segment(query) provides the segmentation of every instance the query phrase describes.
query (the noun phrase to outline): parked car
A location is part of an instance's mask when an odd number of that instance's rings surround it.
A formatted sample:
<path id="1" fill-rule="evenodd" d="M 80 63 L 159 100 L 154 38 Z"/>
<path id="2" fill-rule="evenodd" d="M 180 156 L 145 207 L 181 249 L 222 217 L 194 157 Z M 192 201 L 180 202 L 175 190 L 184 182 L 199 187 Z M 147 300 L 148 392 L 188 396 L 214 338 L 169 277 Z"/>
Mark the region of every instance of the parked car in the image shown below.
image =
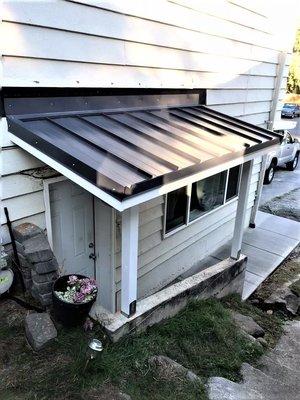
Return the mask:
<path id="1" fill-rule="evenodd" d="M 274 124 L 274 131 L 282 135 L 280 146 L 274 151 L 268 154 L 268 156 L 264 180 L 264 184 L 270 184 L 274 177 L 275 171 L 278 166 L 286 166 L 287 170 L 293 171 L 297 167 L 299 158 L 300 148 L 300 144 L 298 139 L 293 137 L 288 129 L 293 129 L 297 124 L 291 121 L 288 125 L 287 122 L 277 121 L 279 122 Z"/>
<path id="2" fill-rule="evenodd" d="M 291 118 L 298 117 L 300 116 L 300 106 L 296 104 L 290 103 L 285 103 L 282 109 L 281 113 L 281 117 L 287 117 Z"/>

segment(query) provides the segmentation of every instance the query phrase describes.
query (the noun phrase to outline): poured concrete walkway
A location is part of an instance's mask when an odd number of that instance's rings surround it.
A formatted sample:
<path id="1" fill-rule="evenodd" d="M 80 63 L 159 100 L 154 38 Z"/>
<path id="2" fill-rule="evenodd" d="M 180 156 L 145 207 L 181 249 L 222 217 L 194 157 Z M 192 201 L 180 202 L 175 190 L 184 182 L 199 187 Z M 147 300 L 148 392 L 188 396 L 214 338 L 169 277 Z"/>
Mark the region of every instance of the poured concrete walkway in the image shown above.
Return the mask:
<path id="1" fill-rule="evenodd" d="M 255 229 L 248 228 L 244 235 L 242 247 L 242 253 L 248 256 L 245 281 L 242 298 L 247 299 L 257 288 L 283 261 L 300 242 L 300 223 L 292 220 L 276 216 L 259 211 L 257 215 Z M 230 256 L 231 243 L 229 242 L 205 259 L 197 267 L 188 271 L 181 275 L 182 279 L 216 263 L 216 260 L 223 260 Z"/>

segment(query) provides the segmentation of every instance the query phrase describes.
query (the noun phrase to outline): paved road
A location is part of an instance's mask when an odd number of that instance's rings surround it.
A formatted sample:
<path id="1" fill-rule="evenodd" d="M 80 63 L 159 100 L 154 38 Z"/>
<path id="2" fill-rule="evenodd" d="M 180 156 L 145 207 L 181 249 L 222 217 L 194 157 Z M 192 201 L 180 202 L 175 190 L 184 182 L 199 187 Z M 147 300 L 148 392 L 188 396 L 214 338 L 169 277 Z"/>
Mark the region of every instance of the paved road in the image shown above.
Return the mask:
<path id="1" fill-rule="evenodd" d="M 260 204 L 261 205 L 273 198 L 277 196 L 282 196 L 282 195 L 300 187 L 300 163 L 295 171 L 289 171 L 284 168 L 281 168 L 276 171 L 274 179 L 272 183 L 268 185 L 264 185 L 261 197 Z M 297 126 L 290 132 L 295 136 L 297 136 L 300 140 L 300 118 L 292 120 L 297 122 Z"/>

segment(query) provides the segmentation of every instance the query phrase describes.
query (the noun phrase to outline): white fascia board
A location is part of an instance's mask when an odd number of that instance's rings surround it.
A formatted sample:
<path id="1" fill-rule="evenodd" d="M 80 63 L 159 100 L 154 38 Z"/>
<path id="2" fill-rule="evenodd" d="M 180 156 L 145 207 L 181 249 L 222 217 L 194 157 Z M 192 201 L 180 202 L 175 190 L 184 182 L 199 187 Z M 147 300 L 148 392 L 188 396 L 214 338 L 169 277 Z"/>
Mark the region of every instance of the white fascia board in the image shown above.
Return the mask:
<path id="1" fill-rule="evenodd" d="M 245 162 L 264 155 L 270 152 L 277 147 L 277 145 L 271 146 L 256 152 L 251 153 L 245 156 L 242 156 L 231 161 L 228 161 L 186 177 L 168 183 L 162 186 L 131 197 L 122 201 L 120 201 L 94 185 L 62 165 L 16 136 L 9 132 L 10 140 L 31 154 L 83 188 L 88 191 L 101 200 L 120 212 L 143 203 L 192 183 L 201 180 L 237 165 L 243 164 Z"/>
<path id="2" fill-rule="evenodd" d="M 78 175 L 72 171 L 43 153 L 21 139 L 11 133 L 9 133 L 10 140 L 17 145 L 32 155 L 51 167 L 60 173 L 92 194 L 112 207 L 119 211 L 123 211 L 122 202 L 116 199 L 115 198 Z"/>

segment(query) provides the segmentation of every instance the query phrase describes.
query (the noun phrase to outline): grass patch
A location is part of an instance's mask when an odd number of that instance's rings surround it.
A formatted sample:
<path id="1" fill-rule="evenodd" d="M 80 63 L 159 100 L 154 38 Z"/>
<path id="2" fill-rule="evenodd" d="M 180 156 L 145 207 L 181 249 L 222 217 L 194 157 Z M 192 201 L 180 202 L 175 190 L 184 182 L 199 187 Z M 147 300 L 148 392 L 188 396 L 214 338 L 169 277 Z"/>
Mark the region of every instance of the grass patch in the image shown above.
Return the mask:
<path id="1" fill-rule="evenodd" d="M 246 306 L 236 298 L 229 298 L 222 302 L 214 299 L 192 302 L 180 313 L 163 324 L 152 327 L 145 333 L 126 338 L 115 344 L 106 342 L 104 351 L 99 358 L 90 363 L 85 373 L 83 371 L 85 360 L 85 352 L 89 336 L 80 329 L 60 330 L 57 341 L 40 353 L 34 353 L 25 346 L 22 320 L 19 320 L 19 326 L 10 326 L 9 330 L 2 322 L 0 326 L 1 347 L 6 350 L 1 354 L 3 367 L 0 377 L 4 393 L 7 393 L 7 398 L 27 400 L 35 399 L 44 400 L 52 399 L 61 400 L 86 400 L 115 399 L 110 395 L 105 395 L 106 391 L 112 393 L 116 388 L 132 396 L 132 400 L 184 400 L 206 400 L 204 385 L 189 383 L 179 379 L 167 381 L 161 377 L 149 366 L 148 359 L 154 355 L 166 355 L 205 378 L 212 376 L 223 376 L 232 380 L 238 380 L 241 362 L 254 362 L 262 353 L 262 349 L 254 343 L 248 341 L 236 328 L 230 316 L 229 307 L 254 314 L 257 321 L 263 328 L 279 332 L 277 325 L 272 325 L 267 316 L 252 310 L 253 306 Z M 92 336 L 105 340 L 100 328 L 93 330 Z M 0 313 L 1 321 L 8 318 L 2 306 Z"/>

